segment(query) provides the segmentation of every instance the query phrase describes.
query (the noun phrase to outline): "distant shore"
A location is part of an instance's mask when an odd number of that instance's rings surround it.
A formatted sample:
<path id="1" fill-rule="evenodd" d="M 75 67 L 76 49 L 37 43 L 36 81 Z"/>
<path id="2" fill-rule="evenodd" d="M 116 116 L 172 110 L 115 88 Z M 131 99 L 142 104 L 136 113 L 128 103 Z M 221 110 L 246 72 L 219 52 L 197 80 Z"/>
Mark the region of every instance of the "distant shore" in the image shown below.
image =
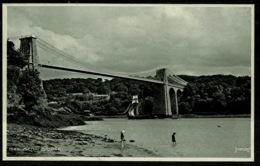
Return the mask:
<path id="1" fill-rule="evenodd" d="M 97 136 L 89 134 L 84 134 L 80 132 L 72 131 L 57 130 L 50 128 L 37 127 L 29 125 L 7 124 L 7 156 L 10 157 L 43 157 L 66 156 L 71 156 L 78 157 L 82 156 L 89 157 L 157 157 L 153 152 L 143 148 L 134 145 L 129 141 L 122 147 L 119 140 L 114 140 L 109 138 Z"/>
<path id="2" fill-rule="evenodd" d="M 251 114 L 240 114 L 234 115 L 236 114 L 224 115 L 219 114 L 213 115 L 207 115 L 191 114 L 182 114 L 178 115 L 178 118 L 250 118 L 251 116 Z M 127 115 L 98 115 L 95 117 L 104 118 L 127 118 Z M 176 116 L 171 116 L 173 117 L 167 117 L 170 118 L 176 118 Z"/>
<path id="3" fill-rule="evenodd" d="M 184 114 L 182 115 L 178 115 L 178 118 L 249 118 L 252 116 L 249 114 L 241 114 L 235 115 L 236 114 L 231 115 L 233 114 L 227 115 L 223 115 L 219 114 L 213 115 L 206 115 L 190 114 Z"/>

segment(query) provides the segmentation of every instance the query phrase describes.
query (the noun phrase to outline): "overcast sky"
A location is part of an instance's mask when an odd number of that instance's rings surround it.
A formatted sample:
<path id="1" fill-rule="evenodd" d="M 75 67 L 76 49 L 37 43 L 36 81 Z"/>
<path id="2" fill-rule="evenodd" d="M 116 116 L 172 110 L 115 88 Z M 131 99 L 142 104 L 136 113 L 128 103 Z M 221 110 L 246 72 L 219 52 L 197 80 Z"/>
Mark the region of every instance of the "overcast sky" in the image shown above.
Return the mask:
<path id="1" fill-rule="evenodd" d="M 7 27 L 8 31 L 8 37 L 22 36 L 27 35 L 32 33 L 56 47 L 66 52 L 77 59 L 82 63 L 86 64 L 86 68 L 90 70 L 104 71 L 114 73 L 122 73 L 127 75 L 134 74 L 132 75 L 145 74 L 154 75 L 155 70 L 163 67 L 167 68 L 176 74 L 201 75 L 223 74 L 244 75 L 250 75 L 251 71 L 251 7 L 194 7 L 170 5 L 160 6 L 149 6 L 144 7 L 130 6 L 70 6 L 56 7 L 52 6 L 46 7 L 8 7 L 7 13 L 8 17 Z M 45 77 L 56 75 L 63 75 L 66 73 L 49 72 L 43 71 Z M 43 59 L 50 56 L 43 52 L 39 50 L 39 57 Z M 64 63 L 53 60 L 54 65 L 62 66 Z"/>

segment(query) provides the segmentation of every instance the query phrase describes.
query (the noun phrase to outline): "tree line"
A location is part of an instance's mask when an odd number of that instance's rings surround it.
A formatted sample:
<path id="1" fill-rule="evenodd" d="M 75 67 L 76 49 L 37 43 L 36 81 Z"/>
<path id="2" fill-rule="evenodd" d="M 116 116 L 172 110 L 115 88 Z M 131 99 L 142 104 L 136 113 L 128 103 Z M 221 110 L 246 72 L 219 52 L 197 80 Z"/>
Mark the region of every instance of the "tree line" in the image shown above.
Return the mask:
<path id="1" fill-rule="evenodd" d="M 180 76 L 189 81 L 188 85 L 184 89 L 183 94 L 180 101 L 180 106 L 179 106 L 181 114 L 187 114 L 191 113 L 196 114 L 250 114 L 251 92 L 251 78 L 248 76 L 241 76 L 237 77 L 230 75 L 215 75 L 211 76 L 206 76 L 194 77 Z"/>
<path id="2" fill-rule="evenodd" d="M 90 110 L 97 114 L 109 114 L 111 115 L 116 114 L 120 114 L 124 113 L 126 109 L 132 101 L 132 95 L 138 95 L 141 101 L 151 100 L 154 95 L 153 88 L 154 90 L 154 85 L 141 82 L 137 81 L 131 81 L 120 79 L 114 78 L 116 79 L 102 81 L 102 78 L 94 79 L 90 78 L 86 79 L 78 78 L 74 79 L 57 79 L 47 80 L 43 82 L 44 89 L 47 95 L 48 101 L 55 101 L 59 103 L 58 106 L 64 106 L 68 107 L 74 111 L 74 112 L 81 113 L 85 110 Z M 89 93 L 104 94 L 110 95 L 110 100 L 93 101 L 93 99 L 88 96 Z M 77 95 L 72 94 L 80 93 L 82 93 Z"/>
<path id="3" fill-rule="evenodd" d="M 67 99 L 65 103 L 72 103 L 78 110 L 82 110 L 86 109 L 109 114 L 115 114 L 124 112 L 128 105 L 131 103 L 132 95 L 138 95 L 140 100 L 146 103 L 146 108 L 152 109 L 153 107 L 154 94 L 155 84 L 136 81 L 132 81 L 115 78 L 114 79 L 102 81 L 102 79 L 86 79 L 56 79 L 44 81 L 44 88 L 49 100 L 53 100 L 64 97 Z M 189 82 L 186 87 L 185 87 L 179 102 L 179 113 L 182 114 L 250 114 L 251 88 L 251 78 L 248 76 L 241 76 L 237 77 L 232 75 L 193 76 L 180 75 L 181 78 Z M 88 100 L 82 96 L 72 96 L 68 97 L 68 93 L 77 93 L 79 92 L 88 93 L 90 92 L 100 94 L 111 94 L 110 101 L 90 102 L 85 102 Z M 147 110 L 144 112 L 151 112 L 151 110 Z"/>

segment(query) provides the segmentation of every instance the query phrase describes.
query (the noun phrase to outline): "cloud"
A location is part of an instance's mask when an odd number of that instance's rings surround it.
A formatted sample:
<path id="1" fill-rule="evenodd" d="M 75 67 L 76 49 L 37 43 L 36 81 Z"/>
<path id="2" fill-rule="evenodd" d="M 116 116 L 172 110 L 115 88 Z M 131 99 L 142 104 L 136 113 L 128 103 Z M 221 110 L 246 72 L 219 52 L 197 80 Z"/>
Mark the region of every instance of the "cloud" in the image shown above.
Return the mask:
<path id="1" fill-rule="evenodd" d="M 10 8 L 8 11 L 8 35 L 21 35 L 30 33 L 34 33 L 39 36 L 52 45 L 66 52 L 81 63 L 85 68 L 100 71 L 106 71 L 114 73 L 146 73 L 163 66 L 168 68 L 177 74 L 184 74 L 192 73 L 196 75 L 215 73 L 228 73 L 237 75 L 242 74 L 250 75 L 251 57 L 251 18 L 250 8 L 244 7 L 235 8 L 217 7 L 183 7 L 172 5 L 165 5 L 156 7 L 100 7 L 96 6 L 88 7 L 22 7 Z M 61 65 L 65 64 L 64 60 L 56 60 L 52 57 L 51 61 Z M 79 67 L 75 62 L 74 66 Z"/>

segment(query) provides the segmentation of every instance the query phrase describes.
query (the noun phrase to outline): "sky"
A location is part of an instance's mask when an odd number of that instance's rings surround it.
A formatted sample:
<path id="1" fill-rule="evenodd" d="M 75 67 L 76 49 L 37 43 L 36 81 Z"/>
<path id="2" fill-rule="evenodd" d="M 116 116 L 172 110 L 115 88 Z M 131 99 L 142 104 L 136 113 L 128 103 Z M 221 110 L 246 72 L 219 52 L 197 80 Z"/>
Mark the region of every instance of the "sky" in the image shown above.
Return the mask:
<path id="1" fill-rule="evenodd" d="M 70 65 L 74 68 L 84 68 L 88 70 L 121 74 L 128 75 L 150 75 L 154 76 L 157 69 L 166 68 L 176 75 L 186 74 L 187 75 L 197 75 L 230 74 L 238 76 L 251 75 L 251 7 L 218 7 L 167 5 L 137 6 L 130 5 L 112 6 L 100 6 L 96 5 L 92 6 L 9 6 L 7 9 L 7 37 L 14 40 L 19 36 L 23 36 L 33 34 L 66 53 L 82 64 L 67 64 L 58 58 L 38 48 L 39 59 L 53 65 L 64 66 Z M 41 71 L 46 79 L 54 77 L 78 76 L 79 75 L 64 72 L 50 71 L 45 69 Z M 16 46 L 19 47 L 19 42 L 16 42 Z"/>

